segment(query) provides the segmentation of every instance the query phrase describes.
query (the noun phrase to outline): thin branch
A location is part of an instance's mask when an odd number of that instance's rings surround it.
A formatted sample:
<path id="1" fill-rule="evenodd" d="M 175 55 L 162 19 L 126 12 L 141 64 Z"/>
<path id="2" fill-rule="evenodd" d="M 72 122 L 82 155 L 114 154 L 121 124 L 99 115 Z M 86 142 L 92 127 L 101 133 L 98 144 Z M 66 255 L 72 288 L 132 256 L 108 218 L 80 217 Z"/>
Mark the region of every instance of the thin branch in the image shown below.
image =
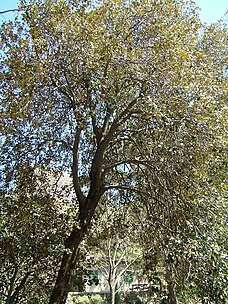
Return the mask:
<path id="1" fill-rule="evenodd" d="M 120 279 L 124 274 L 130 267 L 131 266 L 136 262 L 137 259 L 138 261 L 139 256 L 142 261 L 142 256 L 141 254 L 139 255 L 133 260 L 128 264 L 127 264 L 125 268 L 124 267 L 120 273 L 119 274 Z M 120 290 L 122 286 L 118 286 L 120 287 L 116 289 L 116 293 Z"/>
<path id="2" fill-rule="evenodd" d="M 116 268 L 121 264 L 122 261 L 123 263 L 123 259 L 126 254 L 126 252 L 127 251 L 123 250 L 121 255 L 117 261 L 115 265 L 115 269 Z M 117 251 L 119 248 L 120 247 L 117 247 Z"/>
<path id="3" fill-rule="evenodd" d="M 105 191 L 113 189 L 122 190 L 127 190 L 132 191 L 138 193 L 147 195 L 148 193 L 142 190 L 142 189 L 131 187 L 127 185 L 115 184 L 112 185 L 104 186 Z"/>
<path id="4" fill-rule="evenodd" d="M 11 9 L 3 11 L 0 12 L 0 14 L 3 14 L 11 12 L 18 12 L 23 10 L 20 8 L 17 9 Z"/>
<path id="5" fill-rule="evenodd" d="M 75 96 L 71 86 L 69 80 L 65 71 L 64 69 L 64 76 L 69 90 L 73 100 L 71 100 L 72 104 L 72 108 L 75 109 L 75 102 L 76 104 L 75 100 Z"/>
<path id="6" fill-rule="evenodd" d="M 109 274 L 109 272 L 107 268 L 106 268 L 108 265 L 108 263 L 102 264 L 104 265 L 100 264 L 100 266 L 96 265 L 96 266 L 99 270 L 106 280 L 108 280 Z"/>
<path id="7" fill-rule="evenodd" d="M 104 70 L 103 77 L 105 78 L 107 75 L 109 65 L 111 61 L 111 57 L 107 60 Z"/>
<path id="8" fill-rule="evenodd" d="M 122 124 L 135 112 L 130 110 L 132 110 L 132 109 L 138 101 L 142 96 L 143 88 L 143 83 L 142 86 L 138 96 L 134 98 L 120 114 L 113 122 L 109 131 L 105 139 L 108 143 L 111 140 L 112 136 L 118 128 L 120 124 Z"/>
<path id="9" fill-rule="evenodd" d="M 137 97 L 133 100 L 128 105 L 120 114 L 113 122 L 110 128 L 108 133 L 105 137 L 103 141 L 105 143 L 106 147 L 107 145 L 110 141 L 111 140 L 113 135 L 116 131 L 118 129 L 119 125 L 125 122 L 128 117 L 133 113 L 129 111 L 134 107 L 134 106 L 137 102 L 140 97 L 141 97 L 141 92 L 138 97 Z"/>
<path id="10" fill-rule="evenodd" d="M 108 246 L 108 251 L 109 261 L 110 267 L 114 266 L 113 265 L 112 261 L 111 246 L 111 240 L 109 239 L 107 244 Z M 110 268 L 110 273 L 111 271 L 111 270 Z"/>
<path id="11" fill-rule="evenodd" d="M 128 159 L 121 161 L 114 163 L 113 163 L 109 165 L 104 168 L 104 171 L 107 171 L 111 169 L 120 165 L 129 164 L 143 165 L 147 165 L 148 163 L 148 161 L 146 160 L 141 160 L 131 159 Z"/>
<path id="12" fill-rule="evenodd" d="M 77 119 L 76 114 L 75 112 L 76 108 L 74 97 L 74 94 L 73 96 L 71 91 L 69 95 L 68 92 L 58 85 L 56 81 L 52 78 L 51 79 L 52 83 L 55 88 L 66 97 L 67 97 L 67 98 L 70 102 L 70 104 L 73 110 L 75 117 L 75 119 L 76 117 Z"/>
<path id="13" fill-rule="evenodd" d="M 138 100 L 141 96 L 142 91 L 141 93 L 140 91 L 139 95 L 140 96 L 138 96 L 132 100 L 124 110 L 120 113 L 119 118 L 119 119 L 123 120 L 126 115 L 128 116 L 130 112 L 130 110 L 134 107 Z"/>
<path id="14" fill-rule="evenodd" d="M 57 140 L 51 139 L 46 139 L 48 140 L 44 140 L 38 144 L 38 145 L 33 148 L 31 147 L 29 150 L 29 152 L 40 151 L 40 148 L 42 148 L 42 146 L 50 142 L 51 144 L 51 142 L 56 143 L 62 143 L 65 147 L 67 149 L 73 150 L 73 147 L 66 142 L 65 140 L 61 139 Z"/>
<path id="15" fill-rule="evenodd" d="M 123 267 L 123 269 L 119 274 L 119 276 L 121 276 L 128 270 L 130 266 L 134 264 L 138 259 L 140 256 L 142 260 L 142 255 L 140 254 L 138 255 L 137 256 L 137 257 L 130 262 L 128 262 L 130 263 L 126 265 L 124 269 Z"/>
<path id="16" fill-rule="evenodd" d="M 116 264 L 116 259 L 118 248 L 119 250 L 119 245 L 118 240 L 117 240 L 114 251 L 113 256 L 113 268 L 115 269 L 118 265 L 118 260 Z"/>

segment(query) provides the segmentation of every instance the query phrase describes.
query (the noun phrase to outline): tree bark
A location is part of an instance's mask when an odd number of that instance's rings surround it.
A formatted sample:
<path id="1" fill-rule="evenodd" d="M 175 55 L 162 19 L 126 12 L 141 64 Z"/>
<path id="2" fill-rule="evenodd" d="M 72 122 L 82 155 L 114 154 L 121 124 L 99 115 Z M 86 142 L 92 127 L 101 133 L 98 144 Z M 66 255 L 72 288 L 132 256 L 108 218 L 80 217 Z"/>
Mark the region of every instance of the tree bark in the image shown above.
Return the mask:
<path id="1" fill-rule="evenodd" d="M 80 228 L 74 227 L 70 235 L 67 239 L 65 243 L 65 249 L 60 267 L 54 288 L 51 295 L 50 299 L 49 304 L 65 304 L 70 287 L 72 276 L 73 271 L 75 268 L 77 260 L 77 251 L 80 244 L 87 231 L 88 228 L 91 222 L 91 220 L 95 210 L 91 211 L 92 212 L 87 211 L 84 217 L 81 213 L 81 219 L 79 220 L 80 224 Z"/>
<path id="2" fill-rule="evenodd" d="M 115 289 L 116 286 L 115 281 L 114 279 L 114 283 L 112 279 L 111 281 L 109 280 L 108 284 L 109 282 L 110 296 L 110 304 L 115 304 L 115 298 L 116 292 L 115 293 L 116 289 L 115 291 L 116 287 Z"/>
<path id="3" fill-rule="evenodd" d="M 74 227 L 70 235 L 65 242 L 65 249 L 60 267 L 54 288 L 50 297 L 49 304 L 65 304 L 67 297 L 71 284 L 72 274 L 75 268 L 77 261 L 77 254 L 78 248 L 89 227 L 97 205 L 101 196 L 103 192 L 96 188 L 92 190 L 94 191 L 90 191 L 88 195 L 83 204 L 84 208 L 81 206 L 79 214 L 79 226 Z"/>
<path id="4" fill-rule="evenodd" d="M 115 289 L 112 288 L 110 291 L 111 304 L 115 304 Z"/>
<path id="5" fill-rule="evenodd" d="M 178 301 L 176 296 L 175 287 L 175 281 L 173 277 L 172 265 L 167 265 L 166 272 L 166 276 L 168 291 L 168 303 L 171 304 L 178 304 Z"/>
<path id="6" fill-rule="evenodd" d="M 98 129 L 93 118 L 93 126 L 94 132 L 97 138 L 97 142 L 96 151 L 91 166 L 90 175 L 90 189 L 87 197 L 85 197 L 81 190 L 78 173 L 79 162 L 78 157 L 78 153 L 81 131 L 80 126 L 76 131 L 73 149 L 73 164 L 72 168 L 74 189 L 79 203 L 79 227 L 74 227 L 70 235 L 65 242 L 65 249 L 55 285 L 50 298 L 49 304 L 65 304 L 70 287 L 72 275 L 72 273 L 75 268 L 77 260 L 77 254 L 78 248 L 84 236 L 85 236 L 94 214 L 97 205 L 101 197 L 105 191 L 105 189 L 102 185 L 102 165 L 105 151 L 113 135 L 118 127 L 118 120 L 114 120 L 107 134 L 98 133 Z M 120 118 L 124 119 L 129 109 L 133 107 L 137 100 L 135 100 L 121 113 Z M 104 122 L 103 130 L 107 123 L 108 122 Z M 75 106 L 73 103 L 72 109 L 75 110 Z"/>
<path id="7" fill-rule="evenodd" d="M 27 280 L 31 273 L 31 271 L 27 272 L 22 279 L 19 285 L 15 288 L 14 293 L 13 291 L 13 287 L 15 283 L 16 278 L 18 271 L 18 266 L 15 266 L 15 270 L 12 278 L 11 279 L 9 292 L 7 297 L 6 304 L 16 304 L 18 301 L 19 294 L 22 289 L 24 286 Z"/>
<path id="8" fill-rule="evenodd" d="M 49 304 L 64 304 L 66 301 L 69 290 L 70 284 L 71 283 L 72 271 L 75 267 L 76 263 L 77 250 L 81 240 L 85 233 L 85 227 L 84 229 L 80 228 L 82 229 L 77 229 L 73 230 L 70 236 L 70 238 L 74 239 L 74 243 L 73 243 L 69 246 L 65 246 L 65 252 L 64 252 L 61 264 L 56 281 L 55 285 L 50 298 Z"/>

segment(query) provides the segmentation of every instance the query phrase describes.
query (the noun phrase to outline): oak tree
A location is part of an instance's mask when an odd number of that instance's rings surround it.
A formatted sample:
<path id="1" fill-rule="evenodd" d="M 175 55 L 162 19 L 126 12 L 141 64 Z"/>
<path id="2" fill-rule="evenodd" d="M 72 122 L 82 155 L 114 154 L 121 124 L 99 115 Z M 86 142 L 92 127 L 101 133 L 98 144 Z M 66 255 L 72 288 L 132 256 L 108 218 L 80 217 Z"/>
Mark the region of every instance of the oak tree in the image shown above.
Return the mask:
<path id="1" fill-rule="evenodd" d="M 78 212 L 77 220 L 65 240 L 65 248 L 55 285 L 49 304 L 65 303 L 74 267 L 77 261 L 77 250 L 90 225 L 96 208 L 105 192 L 119 195 L 119 201 L 137 197 L 145 200 L 149 183 L 144 183 L 148 171 L 156 180 L 156 184 L 150 183 L 150 193 L 164 194 L 162 189 L 175 193 L 176 185 L 173 189 L 173 180 L 178 176 L 178 189 L 182 180 L 188 180 L 188 172 L 185 167 L 185 162 L 189 154 L 199 161 L 195 172 L 200 172 L 208 131 L 214 128 L 213 122 L 218 118 L 225 102 L 222 98 L 226 89 L 226 76 L 221 66 L 225 67 L 224 50 L 214 36 L 224 37 L 224 29 L 214 30 L 207 35 L 199 20 L 195 7 L 191 2 L 167 0 L 163 2 L 150 0 L 134 1 L 116 1 L 37 0 L 25 1 L 21 1 L 22 15 L 12 22 L 4 23 L 1 29 L 1 45 L 2 49 L 0 94 L 1 98 L 1 154 L 2 188 L 14 187 L 14 181 L 18 179 L 28 181 L 33 179 L 35 169 L 54 170 L 61 172 L 71 172 L 73 186 L 75 194 L 75 207 Z M 165 157 L 159 157 L 165 150 Z M 172 165 L 171 159 L 178 160 Z"/>

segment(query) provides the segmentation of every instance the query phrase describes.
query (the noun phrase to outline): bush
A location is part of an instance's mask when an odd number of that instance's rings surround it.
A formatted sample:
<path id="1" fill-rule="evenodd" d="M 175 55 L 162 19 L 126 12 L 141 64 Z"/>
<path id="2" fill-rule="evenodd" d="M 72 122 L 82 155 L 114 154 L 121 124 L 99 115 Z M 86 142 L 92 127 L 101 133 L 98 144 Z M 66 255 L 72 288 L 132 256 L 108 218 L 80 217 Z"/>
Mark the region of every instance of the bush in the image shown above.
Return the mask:
<path id="1" fill-rule="evenodd" d="M 68 300 L 67 304 L 105 304 L 106 302 L 101 295 L 83 295 L 81 296 L 77 296 L 73 297 L 69 300 Z"/>

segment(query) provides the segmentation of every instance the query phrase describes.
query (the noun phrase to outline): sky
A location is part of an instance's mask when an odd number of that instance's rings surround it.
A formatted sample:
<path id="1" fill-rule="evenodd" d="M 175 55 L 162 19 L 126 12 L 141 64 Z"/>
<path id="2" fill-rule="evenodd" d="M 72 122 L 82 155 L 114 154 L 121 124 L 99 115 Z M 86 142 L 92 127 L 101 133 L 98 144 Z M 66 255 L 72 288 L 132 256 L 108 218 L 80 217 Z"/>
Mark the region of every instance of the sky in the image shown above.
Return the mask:
<path id="1" fill-rule="evenodd" d="M 200 14 L 201 20 L 209 24 L 218 21 L 225 13 L 228 9 L 228 0 L 195 0 L 196 4 L 201 8 Z M 0 12 L 5 10 L 18 8 L 17 7 L 19 0 L 0 0 Z M 1 15 L 0 16 L 0 22 L 5 21 L 14 16 L 14 13 L 8 13 Z"/>
<path id="2" fill-rule="evenodd" d="M 217 21 L 222 17 L 223 17 L 226 12 L 227 10 L 228 12 L 228 0 L 195 0 L 195 2 L 200 9 L 201 9 L 200 14 L 201 20 L 204 22 L 209 23 L 207 24 L 213 23 Z"/>

